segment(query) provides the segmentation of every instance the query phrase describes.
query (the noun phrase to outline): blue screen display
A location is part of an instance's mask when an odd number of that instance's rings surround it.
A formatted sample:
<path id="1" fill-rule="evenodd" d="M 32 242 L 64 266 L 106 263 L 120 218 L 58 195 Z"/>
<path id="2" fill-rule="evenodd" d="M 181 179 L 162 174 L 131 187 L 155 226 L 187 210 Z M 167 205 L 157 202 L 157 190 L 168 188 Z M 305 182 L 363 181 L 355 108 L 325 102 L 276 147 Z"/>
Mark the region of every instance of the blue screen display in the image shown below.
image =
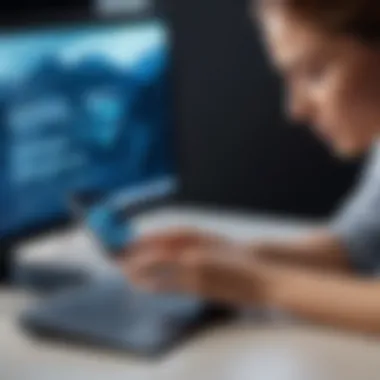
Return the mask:
<path id="1" fill-rule="evenodd" d="M 1 236 L 46 222 L 68 214 L 68 198 L 74 193 L 95 191 L 107 193 L 163 181 L 172 181 L 175 176 L 175 160 L 173 154 L 173 129 L 170 75 L 170 48 L 169 33 L 161 21 L 153 20 L 130 24 L 72 26 L 59 29 L 9 34 L 0 36 L 0 230 Z"/>

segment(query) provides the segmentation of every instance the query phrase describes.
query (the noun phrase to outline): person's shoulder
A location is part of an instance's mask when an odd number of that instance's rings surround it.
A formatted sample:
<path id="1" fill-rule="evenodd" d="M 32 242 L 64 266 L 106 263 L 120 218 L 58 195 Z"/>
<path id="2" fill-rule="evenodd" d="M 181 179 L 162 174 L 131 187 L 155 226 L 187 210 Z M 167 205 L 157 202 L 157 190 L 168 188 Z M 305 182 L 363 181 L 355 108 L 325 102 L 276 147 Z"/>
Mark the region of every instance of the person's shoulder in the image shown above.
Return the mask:
<path id="1" fill-rule="evenodd" d="M 380 140 L 379 140 L 375 142 L 371 148 L 367 162 L 367 169 L 368 175 L 372 176 L 375 174 L 380 178 Z"/>

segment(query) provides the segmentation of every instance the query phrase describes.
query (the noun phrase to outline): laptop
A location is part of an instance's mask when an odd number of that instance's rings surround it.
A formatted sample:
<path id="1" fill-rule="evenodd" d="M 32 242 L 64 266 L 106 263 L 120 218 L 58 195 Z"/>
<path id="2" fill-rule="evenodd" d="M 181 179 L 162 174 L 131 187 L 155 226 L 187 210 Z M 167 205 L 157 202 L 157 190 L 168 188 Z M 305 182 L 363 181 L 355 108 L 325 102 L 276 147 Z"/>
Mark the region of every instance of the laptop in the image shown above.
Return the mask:
<path id="1" fill-rule="evenodd" d="M 173 50 L 170 28 L 165 20 L 154 15 L 117 19 L 99 20 L 78 19 L 53 25 L 41 23 L 31 26 L 0 29 L 0 52 L 4 58 L 0 67 L 0 109 L 4 122 L 0 130 L 0 144 L 6 148 L 0 153 L 8 156 L 1 162 L 4 167 L 0 174 L 1 203 L 0 236 L 8 240 L 15 236 L 32 236 L 36 231 L 43 236 L 45 229 L 61 220 L 80 222 L 91 235 L 111 263 L 136 237 L 130 222 L 132 217 L 159 204 L 173 203 L 180 191 L 180 169 L 176 134 Z M 74 286 L 55 292 L 23 313 L 19 321 L 24 330 L 33 336 L 120 350 L 146 355 L 161 354 L 201 327 L 226 315 L 225 310 L 202 300 L 177 294 L 153 295 L 134 288 L 114 264 L 111 271 L 90 277 Z"/>

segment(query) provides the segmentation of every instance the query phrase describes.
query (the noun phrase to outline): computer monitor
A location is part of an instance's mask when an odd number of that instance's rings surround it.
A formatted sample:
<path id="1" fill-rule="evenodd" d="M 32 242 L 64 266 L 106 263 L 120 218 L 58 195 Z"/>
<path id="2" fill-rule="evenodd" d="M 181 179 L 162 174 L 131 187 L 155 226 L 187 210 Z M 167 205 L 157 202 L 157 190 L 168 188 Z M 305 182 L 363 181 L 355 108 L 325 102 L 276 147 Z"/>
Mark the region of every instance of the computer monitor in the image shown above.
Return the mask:
<path id="1" fill-rule="evenodd" d="M 174 144 L 174 128 L 171 75 L 171 42 L 168 28 L 162 19 L 139 20 L 141 21 L 78 22 L 53 27 L 49 26 L 0 33 L 0 237 L 4 238 L 66 218 L 70 214 L 68 198 L 77 193 L 90 192 L 109 194 L 125 192 L 133 194 L 144 189 L 156 189 L 158 196 L 175 192 L 177 185 L 177 172 Z"/>

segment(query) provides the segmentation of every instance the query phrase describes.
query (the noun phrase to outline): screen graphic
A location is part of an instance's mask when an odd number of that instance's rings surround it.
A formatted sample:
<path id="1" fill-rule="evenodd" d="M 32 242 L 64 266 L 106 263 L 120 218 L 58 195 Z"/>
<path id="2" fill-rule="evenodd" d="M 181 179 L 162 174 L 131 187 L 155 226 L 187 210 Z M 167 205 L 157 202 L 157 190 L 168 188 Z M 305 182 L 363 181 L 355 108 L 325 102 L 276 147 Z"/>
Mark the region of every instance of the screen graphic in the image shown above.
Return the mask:
<path id="1" fill-rule="evenodd" d="M 149 186 L 150 182 L 172 183 L 175 176 L 173 149 L 173 125 L 171 117 L 170 56 L 169 35 L 164 25 L 160 21 L 152 20 L 130 24 L 78 26 L 56 30 L 47 30 L 12 34 L 0 36 L 0 206 L 0 232 L 1 236 L 64 216 L 68 213 L 68 197 L 79 192 L 101 192 L 109 194 L 124 188 L 130 191 L 135 186 Z"/>

